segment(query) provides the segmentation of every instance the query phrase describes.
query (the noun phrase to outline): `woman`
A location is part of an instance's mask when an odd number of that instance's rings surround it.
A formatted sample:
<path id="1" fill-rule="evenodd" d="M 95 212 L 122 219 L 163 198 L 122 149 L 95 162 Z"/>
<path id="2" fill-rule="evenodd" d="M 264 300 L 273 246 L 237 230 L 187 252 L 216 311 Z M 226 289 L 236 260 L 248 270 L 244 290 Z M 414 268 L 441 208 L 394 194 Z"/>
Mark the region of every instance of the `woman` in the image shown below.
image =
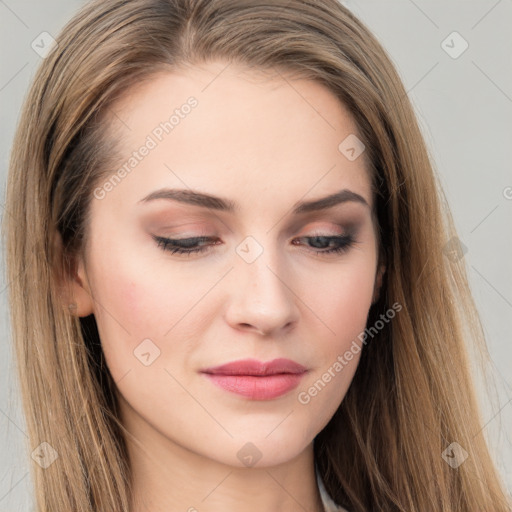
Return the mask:
<path id="1" fill-rule="evenodd" d="M 23 397 L 33 451 L 37 503 L 40 511 L 279 510 L 418 511 L 504 511 L 510 508 L 484 440 L 466 358 L 465 339 L 484 344 L 461 258 L 446 255 L 456 235 L 406 93 L 385 51 L 360 21 L 334 0 L 305 1 L 175 0 L 100 0 L 88 4 L 66 26 L 38 72 L 24 108 L 13 149 L 8 186 L 7 249 L 12 319 Z"/>

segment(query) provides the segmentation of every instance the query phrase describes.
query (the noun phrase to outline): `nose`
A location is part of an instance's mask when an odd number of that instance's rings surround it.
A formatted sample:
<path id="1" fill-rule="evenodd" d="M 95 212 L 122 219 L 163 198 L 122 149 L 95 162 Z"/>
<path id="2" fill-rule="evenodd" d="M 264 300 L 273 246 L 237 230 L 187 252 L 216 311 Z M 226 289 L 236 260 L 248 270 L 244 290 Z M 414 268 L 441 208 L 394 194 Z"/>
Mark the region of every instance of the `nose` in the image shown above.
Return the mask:
<path id="1" fill-rule="evenodd" d="M 278 336 L 293 326 L 297 321 L 299 315 L 298 298 L 293 291 L 293 279 L 288 272 L 283 271 L 283 264 L 278 262 L 278 258 L 270 257 L 269 251 L 265 250 L 256 260 L 250 263 L 240 259 L 231 273 L 231 287 L 225 317 L 229 325 L 235 329 L 255 332 L 267 336 Z"/>

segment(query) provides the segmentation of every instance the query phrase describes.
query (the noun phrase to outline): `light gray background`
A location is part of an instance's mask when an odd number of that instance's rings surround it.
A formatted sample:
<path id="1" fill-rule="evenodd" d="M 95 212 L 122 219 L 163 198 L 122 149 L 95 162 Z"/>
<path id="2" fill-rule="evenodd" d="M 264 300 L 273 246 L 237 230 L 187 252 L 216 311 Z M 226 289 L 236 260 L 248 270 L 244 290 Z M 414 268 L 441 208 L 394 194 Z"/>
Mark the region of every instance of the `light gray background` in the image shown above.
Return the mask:
<path id="1" fill-rule="evenodd" d="M 456 221 L 460 239 L 468 250 L 465 255 L 474 296 L 482 316 L 499 392 L 494 408 L 484 402 L 485 431 L 501 472 L 512 490 L 512 240 L 512 122 L 512 0 L 435 1 L 419 0 L 348 0 L 343 2 L 369 26 L 388 50 L 400 73 L 415 107 Z M 0 74 L 1 129 L 0 146 L 0 211 L 3 216 L 8 156 L 19 111 L 29 83 L 41 58 L 31 47 L 32 41 L 44 31 L 56 36 L 62 26 L 84 2 L 74 0 L 0 0 L 1 69 Z M 2 274 L 0 284 L 1 343 L 0 354 L 0 511 L 24 511 L 31 509 L 30 453 L 36 446 L 29 448 L 14 374 L 8 316 L 7 293 L 2 244 Z M 457 31 L 470 45 L 458 58 L 452 58 L 443 48 L 444 44 L 453 46 L 452 52 L 461 48 L 459 41 L 452 36 L 442 43 L 453 31 Z"/>

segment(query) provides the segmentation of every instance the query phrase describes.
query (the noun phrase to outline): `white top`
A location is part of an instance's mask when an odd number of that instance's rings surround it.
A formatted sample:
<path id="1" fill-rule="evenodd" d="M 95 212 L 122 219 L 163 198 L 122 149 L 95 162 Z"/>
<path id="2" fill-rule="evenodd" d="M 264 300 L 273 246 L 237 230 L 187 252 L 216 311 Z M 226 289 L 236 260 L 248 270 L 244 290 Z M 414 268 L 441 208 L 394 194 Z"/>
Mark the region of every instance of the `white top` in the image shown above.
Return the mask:
<path id="1" fill-rule="evenodd" d="M 319 488 L 320 493 L 325 512 L 347 512 L 345 508 L 339 506 L 331 499 L 326 490 L 322 480 L 318 472 L 316 472 L 317 480 L 317 484 Z"/>

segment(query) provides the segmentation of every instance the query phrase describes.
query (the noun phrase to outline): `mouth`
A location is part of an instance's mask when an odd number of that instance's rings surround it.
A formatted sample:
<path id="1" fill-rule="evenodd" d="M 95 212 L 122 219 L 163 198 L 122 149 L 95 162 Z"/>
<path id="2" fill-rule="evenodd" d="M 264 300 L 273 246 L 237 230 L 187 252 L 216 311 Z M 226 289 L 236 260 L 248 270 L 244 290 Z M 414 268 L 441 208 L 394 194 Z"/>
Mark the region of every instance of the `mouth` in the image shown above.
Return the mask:
<path id="1" fill-rule="evenodd" d="M 267 362 L 250 359 L 236 361 L 215 367 L 207 368 L 201 371 L 211 382 L 228 392 L 237 394 L 253 400 L 268 400 L 280 397 L 298 386 L 304 375 L 308 372 L 307 368 L 292 360 L 282 358 Z"/>
<path id="2" fill-rule="evenodd" d="M 204 373 L 220 375 L 239 375 L 262 376 L 281 374 L 298 374 L 306 372 L 307 368 L 292 360 L 283 358 L 279 358 L 266 362 L 259 361 L 255 359 L 247 359 L 230 362 L 222 365 L 201 370 Z"/>

